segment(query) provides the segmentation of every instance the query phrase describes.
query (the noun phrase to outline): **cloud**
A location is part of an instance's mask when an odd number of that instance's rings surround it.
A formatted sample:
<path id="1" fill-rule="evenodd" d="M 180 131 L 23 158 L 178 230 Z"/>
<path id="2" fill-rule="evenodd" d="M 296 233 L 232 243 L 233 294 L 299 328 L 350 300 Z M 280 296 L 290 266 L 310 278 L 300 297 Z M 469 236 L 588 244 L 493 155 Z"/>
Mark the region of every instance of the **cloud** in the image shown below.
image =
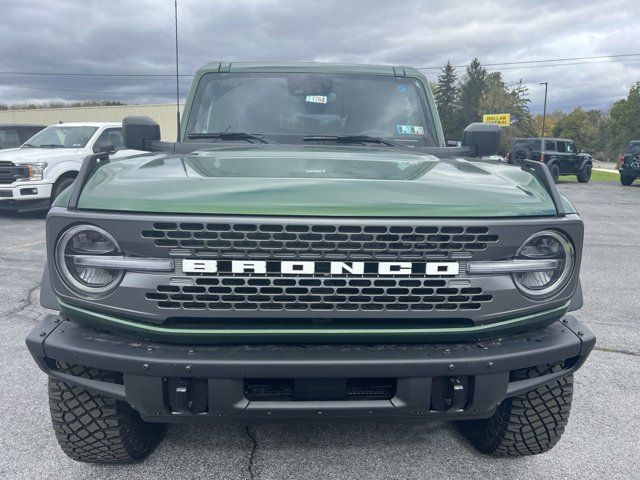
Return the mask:
<path id="1" fill-rule="evenodd" d="M 182 74 L 191 74 L 200 66 L 212 60 L 243 61 L 327 61 L 413 65 L 418 67 L 443 65 L 447 60 L 462 66 L 475 57 L 486 63 L 635 53 L 640 53 L 640 38 L 637 34 L 640 6 L 636 0 L 613 0 L 606 4 L 565 1 L 532 2 L 525 0 L 451 2 L 443 0 L 426 2 L 407 0 L 291 1 L 179 0 L 180 64 Z M 167 0 L 56 1 L 38 0 L 3 0 L 0 52 L 2 72 L 76 72 L 170 74 L 174 73 L 173 1 Z M 538 82 L 549 81 L 549 109 L 569 110 L 578 105 L 588 108 L 608 108 L 613 101 L 625 97 L 630 86 L 640 80 L 640 60 L 632 61 L 502 70 L 507 83 L 514 84 L 521 79 L 529 88 L 534 112 L 542 109 L 543 91 Z M 175 86 L 173 77 L 50 77 L 0 74 L 0 103 L 60 100 L 113 99 L 131 103 L 160 103 L 174 101 Z M 187 94 L 190 77 L 181 77 L 181 95 Z M 437 71 L 427 70 L 428 77 L 435 79 Z"/>

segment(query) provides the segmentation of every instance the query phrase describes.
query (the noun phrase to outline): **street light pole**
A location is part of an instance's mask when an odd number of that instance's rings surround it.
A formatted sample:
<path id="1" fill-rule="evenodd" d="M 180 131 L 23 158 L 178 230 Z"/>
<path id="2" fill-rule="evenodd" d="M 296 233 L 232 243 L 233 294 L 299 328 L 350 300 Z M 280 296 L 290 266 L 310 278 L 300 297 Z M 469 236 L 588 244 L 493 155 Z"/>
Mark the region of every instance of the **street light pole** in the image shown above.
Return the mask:
<path id="1" fill-rule="evenodd" d="M 177 141 L 180 141 L 180 123 L 179 86 L 179 67 L 178 44 L 178 7 L 177 0 L 174 0 L 174 7 L 175 29 L 175 62 L 176 72 L 175 76 L 176 80 L 176 117 L 177 137 Z"/>
<path id="2" fill-rule="evenodd" d="M 543 110 L 543 114 L 542 131 L 541 137 L 544 138 L 545 132 L 546 111 L 547 102 L 547 98 L 548 82 L 541 82 L 538 84 L 546 86 L 545 87 L 544 106 Z"/>

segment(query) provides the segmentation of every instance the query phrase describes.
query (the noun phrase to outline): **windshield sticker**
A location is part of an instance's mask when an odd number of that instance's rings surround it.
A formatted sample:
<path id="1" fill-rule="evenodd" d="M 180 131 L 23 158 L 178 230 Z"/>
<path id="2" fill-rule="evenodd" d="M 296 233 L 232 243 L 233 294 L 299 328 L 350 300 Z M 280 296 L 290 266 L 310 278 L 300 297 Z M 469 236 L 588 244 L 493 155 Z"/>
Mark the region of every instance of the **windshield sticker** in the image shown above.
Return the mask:
<path id="1" fill-rule="evenodd" d="M 324 104 L 326 104 L 328 100 L 328 96 L 316 95 L 307 95 L 306 98 L 306 102 Z"/>
<path id="2" fill-rule="evenodd" d="M 401 84 L 398 84 L 396 87 L 397 91 L 400 93 L 406 93 L 407 89 L 405 85 Z"/>
<path id="3" fill-rule="evenodd" d="M 424 135 L 424 127 L 420 126 L 404 125 L 397 125 L 397 130 L 398 134 L 403 135 Z"/>

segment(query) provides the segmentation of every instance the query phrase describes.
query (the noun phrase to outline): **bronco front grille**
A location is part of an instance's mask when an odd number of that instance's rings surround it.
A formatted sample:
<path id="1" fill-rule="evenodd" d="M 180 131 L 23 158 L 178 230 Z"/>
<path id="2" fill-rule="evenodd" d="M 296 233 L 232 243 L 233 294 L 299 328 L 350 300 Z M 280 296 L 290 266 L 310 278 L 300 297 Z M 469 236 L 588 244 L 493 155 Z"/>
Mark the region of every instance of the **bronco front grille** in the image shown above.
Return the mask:
<path id="1" fill-rule="evenodd" d="M 484 294 L 481 288 L 449 286 L 446 279 L 398 278 L 331 278 L 267 277 L 252 278 L 227 276 L 229 277 L 197 277 L 194 285 L 159 285 L 155 292 L 146 293 L 146 299 L 155 303 L 158 308 L 208 311 L 274 311 L 297 312 L 305 311 L 326 312 L 366 312 L 441 311 L 445 312 L 479 310 L 483 304 L 492 301 L 492 295 Z"/>
<path id="2" fill-rule="evenodd" d="M 473 252 L 486 249 L 488 244 L 494 244 L 499 241 L 498 235 L 491 233 L 489 228 L 484 226 L 465 226 L 359 225 L 246 223 L 189 223 L 155 222 L 153 228 L 142 230 L 142 237 L 152 240 L 156 247 L 171 249 L 188 249 L 198 256 L 210 258 L 308 259 L 378 259 L 411 259 L 446 258 L 456 252 L 469 255 Z"/>

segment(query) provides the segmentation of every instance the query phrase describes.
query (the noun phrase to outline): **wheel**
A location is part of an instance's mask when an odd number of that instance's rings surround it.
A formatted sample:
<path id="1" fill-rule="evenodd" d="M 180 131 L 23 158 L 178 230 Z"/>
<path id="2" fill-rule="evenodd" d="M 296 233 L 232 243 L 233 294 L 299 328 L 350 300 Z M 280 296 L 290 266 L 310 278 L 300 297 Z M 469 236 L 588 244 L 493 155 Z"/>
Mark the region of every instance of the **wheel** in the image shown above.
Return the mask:
<path id="1" fill-rule="evenodd" d="M 549 168 L 549 170 L 553 179 L 555 183 L 557 183 L 559 178 L 560 172 L 559 168 L 557 164 L 552 164 Z"/>
<path id="2" fill-rule="evenodd" d="M 620 178 L 621 184 L 625 186 L 628 186 L 632 184 L 635 179 L 635 177 L 626 175 L 621 175 Z"/>
<path id="3" fill-rule="evenodd" d="M 577 181 L 580 183 L 586 183 L 590 180 L 592 171 L 592 167 L 590 166 L 585 166 L 577 175 Z"/>
<path id="4" fill-rule="evenodd" d="M 513 156 L 513 163 L 516 165 L 521 165 L 523 160 L 527 159 L 528 155 L 526 151 L 524 150 L 517 150 Z"/>
<path id="5" fill-rule="evenodd" d="M 461 429 L 470 442 L 481 452 L 494 455 L 509 456 L 520 456 L 540 454 L 550 450 L 559 440 L 567 425 L 572 401 L 573 385 L 573 375 L 570 374 L 549 384 L 508 399 L 499 405 L 494 415 L 487 419 L 460 422 Z M 515 379 L 531 378 L 552 371 L 548 365 L 527 369 Z"/>
<path id="6" fill-rule="evenodd" d="M 75 179 L 75 176 L 67 176 L 61 178 L 57 180 L 52 189 L 50 200 L 50 206 L 54 202 L 57 197 L 68 187 L 72 184 Z"/>
<path id="7" fill-rule="evenodd" d="M 92 393 L 84 389 L 69 385 L 62 381 L 49 378 L 49 401 L 53 426 L 57 440 L 65 454 L 77 461 L 93 463 L 127 463 L 142 460 L 153 450 L 163 437 L 166 428 L 164 424 L 143 422 L 140 416 L 127 403 Z M 113 382 L 117 381 L 117 374 L 90 368 L 60 364 L 61 370 L 79 376 Z"/>

